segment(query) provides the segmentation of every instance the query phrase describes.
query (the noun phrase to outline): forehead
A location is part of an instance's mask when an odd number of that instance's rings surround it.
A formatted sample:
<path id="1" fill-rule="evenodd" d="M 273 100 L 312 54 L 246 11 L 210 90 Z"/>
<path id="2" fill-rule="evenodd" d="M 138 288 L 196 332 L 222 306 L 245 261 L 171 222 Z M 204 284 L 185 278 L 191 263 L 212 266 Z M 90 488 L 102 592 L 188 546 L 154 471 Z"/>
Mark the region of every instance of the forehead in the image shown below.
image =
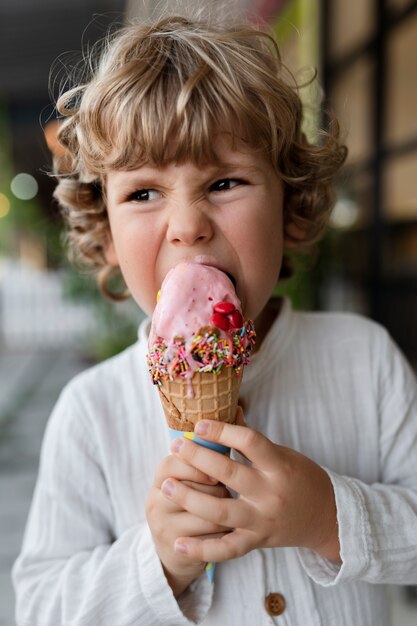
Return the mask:
<path id="1" fill-rule="evenodd" d="M 267 154 L 272 163 L 271 146 L 260 131 L 255 132 L 236 120 L 210 121 L 200 117 L 197 110 L 193 115 L 193 123 L 189 121 L 187 115 L 183 125 L 178 123 L 164 127 L 164 122 L 157 120 L 155 114 L 149 124 L 136 126 L 128 115 L 121 127 L 113 128 L 99 167 L 102 173 L 111 170 L 132 170 L 145 165 L 163 166 L 172 163 L 182 164 L 189 161 L 202 166 L 212 163 L 220 163 L 224 158 L 225 153 L 253 153 L 257 159 L 261 153 Z"/>
<path id="2" fill-rule="evenodd" d="M 181 166 L 187 166 L 208 175 L 220 171 L 231 171 L 235 169 L 258 170 L 262 171 L 270 164 L 263 150 L 253 147 L 244 140 L 233 138 L 230 133 L 218 133 L 213 142 L 213 157 L 197 161 L 189 158 L 176 159 L 176 142 L 172 140 L 169 150 L 171 157 L 162 163 L 146 162 L 140 162 L 128 168 L 117 168 L 108 170 L 106 178 L 110 180 L 128 180 L 134 177 L 139 172 L 145 175 L 157 172 L 175 172 L 175 169 Z"/>

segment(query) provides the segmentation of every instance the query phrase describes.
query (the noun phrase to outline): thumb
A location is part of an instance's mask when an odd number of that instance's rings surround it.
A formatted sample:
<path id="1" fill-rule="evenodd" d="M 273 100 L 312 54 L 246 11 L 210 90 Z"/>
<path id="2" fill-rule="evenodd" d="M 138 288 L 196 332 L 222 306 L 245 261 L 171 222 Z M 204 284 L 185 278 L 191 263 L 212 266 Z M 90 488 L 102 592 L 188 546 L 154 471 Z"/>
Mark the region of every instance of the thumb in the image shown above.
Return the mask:
<path id="1" fill-rule="evenodd" d="M 235 424 L 240 426 L 244 426 L 246 427 L 247 425 L 245 421 L 243 410 L 242 406 L 239 405 L 237 408 L 236 415 L 236 419 Z"/>

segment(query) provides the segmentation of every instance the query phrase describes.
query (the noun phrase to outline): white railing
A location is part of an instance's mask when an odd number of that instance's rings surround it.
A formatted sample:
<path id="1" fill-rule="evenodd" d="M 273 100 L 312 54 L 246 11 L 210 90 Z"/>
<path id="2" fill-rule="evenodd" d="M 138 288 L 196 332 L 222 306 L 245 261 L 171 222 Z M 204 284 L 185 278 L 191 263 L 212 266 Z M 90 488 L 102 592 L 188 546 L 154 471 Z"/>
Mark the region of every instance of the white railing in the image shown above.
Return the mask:
<path id="1" fill-rule="evenodd" d="M 62 276 L 59 272 L 41 271 L 4 261 L 0 266 L 0 342 L 7 347 L 16 348 L 32 347 L 43 348 L 73 345 L 82 341 L 94 327 L 94 319 L 92 309 L 84 303 L 72 302 L 63 296 Z"/>

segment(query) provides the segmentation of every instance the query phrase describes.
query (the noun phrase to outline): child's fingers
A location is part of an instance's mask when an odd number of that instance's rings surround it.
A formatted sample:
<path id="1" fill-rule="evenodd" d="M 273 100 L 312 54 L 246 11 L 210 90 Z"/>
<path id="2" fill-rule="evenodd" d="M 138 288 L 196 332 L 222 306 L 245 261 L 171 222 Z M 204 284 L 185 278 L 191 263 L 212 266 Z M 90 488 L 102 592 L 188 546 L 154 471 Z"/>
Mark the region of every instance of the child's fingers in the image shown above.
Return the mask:
<path id="1" fill-rule="evenodd" d="M 163 459 L 157 468 L 155 473 L 154 484 L 155 487 L 159 488 L 164 480 L 169 477 L 173 477 L 179 480 L 187 480 L 196 483 L 212 485 L 218 483 L 208 475 L 195 467 L 188 464 L 175 455 L 169 455 Z"/>
<path id="2" fill-rule="evenodd" d="M 242 426 L 246 426 L 246 424 L 244 416 L 243 408 L 239 405 L 237 408 L 236 417 L 236 425 Z"/>
<path id="3" fill-rule="evenodd" d="M 175 537 L 181 536 L 194 537 L 198 536 L 199 537 L 216 535 L 221 538 L 225 533 L 229 533 L 230 529 L 200 518 L 195 516 L 186 511 L 183 511 L 175 515 L 175 521 L 171 522 L 175 527 Z"/>
<path id="4" fill-rule="evenodd" d="M 180 537 L 175 541 L 174 548 L 177 553 L 186 555 L 192 559 L 205 562 L 220 562 L 240 557 L 253 549 L 256 545 L 251 534 L 248 531 L 237 529 L 232 532 L 224 534 L 221 538 L 204 538 L 187 536 L 185 537 Z"/>
<path id="5" fill-rule="evenodd" d="M 215 480 L 224 484 L 228 487 L 239 493 L 249 496 L 257 493 L 258 489 L 257 472 L 244 464 L 232 459 L 228 456 L 204 447 L 184 438 L 175 440 L 172 445 L 172 449 L 187 463 L 198 469 L 202 472 L 212 476 Z M 247 430 L 244 426 L 240 428 Z"/>
<path id="6" fill-rule="evenodd" d="M 195 483 L 191 481 L 182 481 L 183 484 L 198 491 L 203 493 L 207 493 L 215 497 L 220 498 L 231 498 L 230 492 L 228 491 L 226 487 L 220 484 L 214 485 L 208 485 L 199 483 Z"/>
<path id="7" fill-rule="evenodd" d="M 171 479 L 167 479 L 161 486 L 162 493 L 170 500 L 174 502 L 183 509 L 196 516 L 213 523 L 230 529 L 238 527 L 242 527 L 244 522 L 246 527 L 251 524 L 251 510 L 246 503 L 239 499 L 225 498 L 219 498 L 213 495 L 199 491 L 189 487 L 182 482 Z"/>
<path id="8" fill-rule="evenodd" d="M 276 457 L 276 447 L 264 436 L 260 433 L 248 427 L 236 425 L 210 420 L 201 420 L 196 424 L 195 433 L 202 439 L 221 444 L 235 449 L 248 458 L 253 464 L 266 470 L 271 469 L 275 467 Z"/>
<path id="9" fill-rule="evenodd" d="M 230 532 L 230 529 L 196 516 L 186 511 L 174 502 L 160 495 L 164 499 L 164 503 L 156 509 L 151 510 L 149 518 L 152 526 L 152 533 L 162 541 L 172 547 L 175 540 L 178 536 L 190 536 L 188 537 L 211 535 L 215 533 L 221 533 Z"/>

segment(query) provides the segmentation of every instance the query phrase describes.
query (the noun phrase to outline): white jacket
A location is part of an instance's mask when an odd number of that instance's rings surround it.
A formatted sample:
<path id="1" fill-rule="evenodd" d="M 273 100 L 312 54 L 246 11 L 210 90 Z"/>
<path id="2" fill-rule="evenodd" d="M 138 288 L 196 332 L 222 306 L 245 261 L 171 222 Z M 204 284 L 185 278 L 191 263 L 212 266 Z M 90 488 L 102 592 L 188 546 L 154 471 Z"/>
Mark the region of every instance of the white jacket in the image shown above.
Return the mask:
<path id="1" fill-rule="evenodd" d="M 246 368 L 242 388 L 246 422 L 275 442 L 295 448 L 325 467 L 333 481 L 336 497 L 342 563 L 340 567 L 308 550 L 291 548 L 255 550 L 241 558 L 216 565 L 215 583 L 211 587 L 204 574 L 176 601 L 166 581 L 145 518 L 145 503 L 156 466 L 169 451 L 169 438 L 157 392 L 146 369 L 148 319 L 141 325 L 138 343 L 120 355 L 77 376 L 63 392 L 50 419 L 44 439 L 39 474 L 21 553 L 12 571 L 17 596 L 17 626 L 188 626 L 197 623 L 207 626 L 256 626 L 271 624 L 298 626 L 387 626 L 389 618 L 383 583 L 417 584 L 417 384 L 411 370 L 385 331 L 373 323 L 354 315 L 293 312 L 288 300 L 251 365 Z M 265 610 L 264 598 L 274 591 L 285 596 L 286 609 L 274 622 Z"/>

